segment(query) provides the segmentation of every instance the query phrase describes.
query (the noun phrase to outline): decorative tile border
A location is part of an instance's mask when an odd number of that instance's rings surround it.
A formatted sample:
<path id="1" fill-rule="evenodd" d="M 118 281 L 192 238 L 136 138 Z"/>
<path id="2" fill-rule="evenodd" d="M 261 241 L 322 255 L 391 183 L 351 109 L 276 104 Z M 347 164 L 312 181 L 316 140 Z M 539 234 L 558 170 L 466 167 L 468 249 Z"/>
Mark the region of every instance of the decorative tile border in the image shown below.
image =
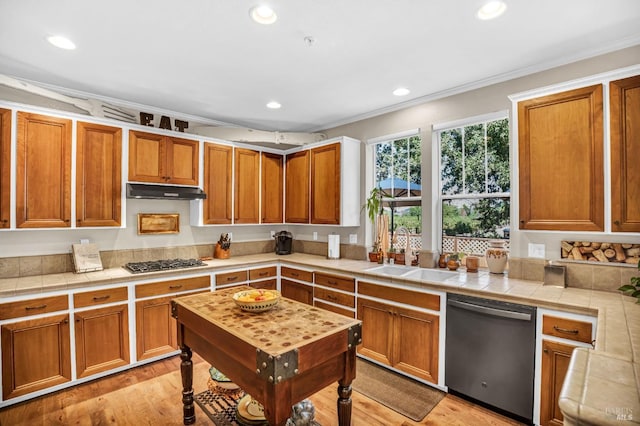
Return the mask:
<path id="1" fill-rule="evenodd" d="M 561 259 L 572 260 L 589 261 L 607 263 L 623 263 L 637 265 L 640 260 L 640 244 L 622 243 L 590 242 L 574 241 L 561 241 Z"/>

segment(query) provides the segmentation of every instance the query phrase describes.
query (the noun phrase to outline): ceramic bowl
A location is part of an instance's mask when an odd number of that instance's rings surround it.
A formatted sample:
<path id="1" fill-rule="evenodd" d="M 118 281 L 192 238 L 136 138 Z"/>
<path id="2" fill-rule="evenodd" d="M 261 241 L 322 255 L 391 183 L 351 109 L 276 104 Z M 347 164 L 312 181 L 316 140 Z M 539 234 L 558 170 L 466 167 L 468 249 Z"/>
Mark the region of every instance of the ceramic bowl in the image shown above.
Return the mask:
<path id="1" fill-rule="evenodd" d="M 232 296 L 235 303 L 244 311 L 257 313 L 270 310 L 278 304 L 280 299 L 280 293 L 274 290 L 255 289 L 251 290 L 241 291 L 236 293 Z"/>

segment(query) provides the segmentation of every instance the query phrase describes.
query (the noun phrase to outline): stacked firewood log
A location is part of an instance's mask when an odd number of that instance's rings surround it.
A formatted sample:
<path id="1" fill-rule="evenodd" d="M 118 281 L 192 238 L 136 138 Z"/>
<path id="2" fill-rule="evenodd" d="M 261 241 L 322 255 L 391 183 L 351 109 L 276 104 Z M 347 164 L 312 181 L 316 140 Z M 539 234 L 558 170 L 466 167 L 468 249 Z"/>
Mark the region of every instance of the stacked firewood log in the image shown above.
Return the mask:
<path id="1" fill-rule="evenodd" d="M 622 243 L 581 242 L 565 241 L 561 241 L 561 257 L 564 259 L 603 262 L 637 264 L 640 260 L 640 244 Z"/>

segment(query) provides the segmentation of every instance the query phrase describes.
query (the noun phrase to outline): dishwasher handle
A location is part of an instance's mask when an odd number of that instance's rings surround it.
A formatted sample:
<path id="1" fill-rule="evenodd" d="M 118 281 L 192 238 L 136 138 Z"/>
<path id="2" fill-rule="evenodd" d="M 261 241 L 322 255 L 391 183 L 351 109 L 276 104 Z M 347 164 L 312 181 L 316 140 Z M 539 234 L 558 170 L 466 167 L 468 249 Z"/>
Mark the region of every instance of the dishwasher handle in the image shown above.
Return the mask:
<path id="1" fill-rule="evenodd" d="M 532 316 L 528 313 L 517 312 L 488 307 L 465 302 L 456 300 L 449 299 L 447 303 L 452 306 L 467 310 L 473 311 L 484 314 L 501 317 L 525 321 L 530 321 Z"/>

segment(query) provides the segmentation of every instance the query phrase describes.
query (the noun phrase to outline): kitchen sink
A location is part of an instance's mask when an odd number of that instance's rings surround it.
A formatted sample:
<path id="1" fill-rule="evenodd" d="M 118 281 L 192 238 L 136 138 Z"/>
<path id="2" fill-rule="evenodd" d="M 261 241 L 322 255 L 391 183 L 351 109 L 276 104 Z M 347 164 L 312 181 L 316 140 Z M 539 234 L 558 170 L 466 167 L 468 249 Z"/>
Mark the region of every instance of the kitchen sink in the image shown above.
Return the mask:
<path id="1" fill-rule="evenodd" d="M 370 272 L 379 274 L 383 275 L 396 276 L 402 276 L 407 273 L 412 271 L 416 268 L 406 266 L 396 265 L 383 265 L 375 267 L 364 270 L 366 272 Z"/>
<path id="2" fill-rule="evenodd" d="M 411 268 L 411 270 L 401 276 L 408 278 L 429 281 L 444 281 L 450 278 L 457 276 L 459 274 L 456 272 L 447 271 L 425 268 Z"/>

